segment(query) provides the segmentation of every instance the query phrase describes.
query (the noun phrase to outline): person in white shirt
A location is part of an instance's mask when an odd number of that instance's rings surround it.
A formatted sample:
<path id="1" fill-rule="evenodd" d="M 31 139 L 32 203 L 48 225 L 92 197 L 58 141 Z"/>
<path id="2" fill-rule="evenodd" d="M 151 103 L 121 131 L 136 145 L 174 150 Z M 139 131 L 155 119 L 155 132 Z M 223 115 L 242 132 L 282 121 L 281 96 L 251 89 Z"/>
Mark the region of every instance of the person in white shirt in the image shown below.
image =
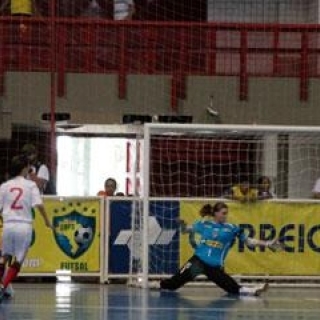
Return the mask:
<path id="1" fill-rule="evenodd" d="M 90 0 L 88 5 L 86 9 L 83 11 L 81 15 L 85 17 L 100 18 L 104 17 L 103 16 L 103 11 L 98 2 L 96 1 L 98 0 Z"/>
<path id="2" fill-rule="evenodd" d="M 131 20 L 133 15 L 135 11 L 135 8 L 133 0 L 114 0 L 114 20 Z"/>
<path id="3" fill-rule="evenodd" d="M 2 253 L 0 259 L 0 279 L 2 279 L 2 283 L 0 286 L 0 303 L 3 298 L 7 287 L 19 272 L 32 240 L 32 225 L 33 221 L 32 212 L 32 208 L 37 208 L 42 216 L 47 227 L 53 229 L 44 207 L 42 199 L 38 188 L 35 182 L 26 179 L 30 168 L 27 156 L 21 155 L 13 158 L 11 164 L 9 173 L 12 178 L 0 186 L 0 212 L 2 213 L 3 223 L 2 248 Z M 6 271 L 6 265 L 9 265 L 7 272 Z"/>
<path id="4" fill-rule="evenodd" d="M 312 191 L 313 194 L 313 198 L 318 199 L 320 199 L 320 178 L 318 178 L 315 183 Z"/>
<path id="5" fill-rule="evenodd" d="M 22 149 L 22 154 L 26 156 L 28 158 L 29 162 L 31 165 L 28 174 L 27 178 L 35 182 L 39 189 L 41 194 L 42 194 L 46 193 L 46 189 L 48 185 L 50 177 L 49 170 L 47 166 L 39 161 L 38 158 L 38 153 L 36 147 L 32 144 L 25 144 Z"/>

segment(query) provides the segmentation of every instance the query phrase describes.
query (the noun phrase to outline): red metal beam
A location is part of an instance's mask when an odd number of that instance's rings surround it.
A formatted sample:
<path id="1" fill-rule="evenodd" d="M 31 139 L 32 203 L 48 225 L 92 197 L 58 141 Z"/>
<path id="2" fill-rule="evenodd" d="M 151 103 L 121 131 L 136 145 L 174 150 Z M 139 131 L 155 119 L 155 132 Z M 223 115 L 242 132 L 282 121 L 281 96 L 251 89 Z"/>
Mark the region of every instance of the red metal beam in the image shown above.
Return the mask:
<path id="1" fill-rule="evenodd" d="M 320 51 L 316 46 L 309 48 L 308 42 L 311 35 L 320 33 L 320 25 L 236 24 L 225 23 L 155 22 L 127 21 L 120 22 L 81 18 L 57 18 L 53 15 L 49 18 L 32 18 L 0 17 L 1 56 L 0 61 L 0 93 L 3 88 L 1 81 L 6 71 L 48 71 L 50 66 L 50 71 L 58 74 L 57 92 L 59 96 L 65 95 L 65 76 L 66 72 L 99 73 L 119 73 L 119 99 L 125 99 L 127 89 L 127 74 L 147 74 L 172 75 L 172 109 L 177 112 L 178 99 L 186 99 L 186 76 L 193 75 L 227 76 L 231 75 L 239 77 L 239 98 L 245 101 L 248 97 L 248 76 L 293 77 L 300 77 L 300 100 L 307 100 L 309 77 L 320 77 L 319 73 L 316 69 L 309 73 L 309 56 L 319 59 Z M 300 56 L 301 69 L 279 68 L 281 62 Z M 301 35 L 301 43 L 284 42 L 280 41 L 286 33 Z M 236 37 L 224 43 L 221 39 L 229 34 L 240 34 L 240 42 Z M 44 31 L 54 30 L 56 42 L 50 43 L 48 35 Z M 19 32 L 20 40 L 16 42 L 17 36 L 16 31 L 21 24 L 26 26 L 26 31 Z M 256 44 L 250 40 L 255 33 L 259 33 L 259 40 Z M 271 60 L 264 65 L 257 63 L 260 57 Z M 161 34 L 173 35 L 171 40 Z M 97 53 L 99 53 L 99 63 L 97 63 Z M 36 60 L 33 52 L 39 55 Z M 84 31 L 80 36 L 80 29 Z M 273 35 L 273 40 L 269 37 Z"/>
<path id="2" fill-rule="evenodd" d="M 213 22 L 192 22 L 188 21 L 184 22 L 176 21 L 132 21 L 126 20 L 122 21 L 118 21 L 90 18 L 90 23 L 96 26 L 113 27 L 144 28 L 155 28 L 162 29 L 167 27 L 170 28 L 203 28 L 205 29 L 210 28 L 218 30 L 226 30 L 235 31 L 239 30 L 271 32 L 277 29 L 281 32 L 303 32 L 301 31 L 315 32 L 320 31 L 320 24 L 289 24 L 267 23 L 235 23 Z M 82 17 L 71 18 L 57 17 L 53 17 L 57 24 L 78 25 L 88 25 L 88 18 Z M 7 24 L 12 22 L 16 23 L 22 21 L 21 17 L 7 16 L 0 16 L 0 23 L 4 23 Z M 42 17 L 33 17 L 31 18 L 26 18 L 29 22 L 29 23 L 38 25 L 41 23 L 47 23 L 52 18 Z"/>

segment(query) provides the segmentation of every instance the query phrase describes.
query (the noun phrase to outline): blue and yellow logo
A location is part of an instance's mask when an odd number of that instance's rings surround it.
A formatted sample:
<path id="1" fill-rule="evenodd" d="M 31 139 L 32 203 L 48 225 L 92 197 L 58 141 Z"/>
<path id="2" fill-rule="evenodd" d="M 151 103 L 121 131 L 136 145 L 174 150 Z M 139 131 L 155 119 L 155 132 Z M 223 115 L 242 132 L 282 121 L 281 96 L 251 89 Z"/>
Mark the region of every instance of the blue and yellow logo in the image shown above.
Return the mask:
<path id="1" fill-rule="evenodd" d="M 55 230 L 55 240 L 60 249 L 69 257 L 73 259 L 76 259 L 84 254 L 90 247 L 92 243 L 95 236 L 96 228 L 96 218 L 84 215 L 76 210 L 74 210 L 69 213 L 62 216 L 57 216 L 53 218 L 53 223 Z"/>

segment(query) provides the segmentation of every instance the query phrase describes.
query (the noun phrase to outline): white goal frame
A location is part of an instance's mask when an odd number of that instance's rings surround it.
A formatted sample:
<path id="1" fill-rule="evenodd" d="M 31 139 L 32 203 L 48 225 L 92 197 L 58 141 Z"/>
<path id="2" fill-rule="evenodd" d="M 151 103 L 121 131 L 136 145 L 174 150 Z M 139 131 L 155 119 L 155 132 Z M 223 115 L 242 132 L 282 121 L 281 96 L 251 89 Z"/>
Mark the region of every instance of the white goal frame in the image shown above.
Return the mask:
<path id="1" fill-rule="evenodd" d="M 243 134 L 248 133 L 256 134 L 261 133 L 281 133 L 285 134 L 294 133 L 307 133 L 311 135 L 320 133 L 320 127 L 308 126 L 280 126 L 258 125 L 230 125 L 208 124 L 166 124 L 153 123 L 144 125 L 144 136 L 143 141 L 144 145 L 143 150 L 143 192 L 142 196 L 143 206 L 143 222 L 148 221 L 149 211 L 149 202 L 157 199 L 150 196 L 150 156 L 151 138 L 153 134 L 168 134 L 177 135 L 189 133 L 198 133 L 202 135 L 217 133 L 228 133 L 232 134 L 243 133 Z M 148 223 L 143 223 L 142 228 L 141 252 L 142 254 L 142 268 L 139 280 L 139 285 L 143 288 L 147 288 L 149 279 L 149 256 L 148 233 Z M 306 279 L 306 277 L 285 276 L 280 278 L 284 280 L 293 280 L 297 281 Z M 308 280 L 320 280 L 320 277 L 307 277 Z"/>

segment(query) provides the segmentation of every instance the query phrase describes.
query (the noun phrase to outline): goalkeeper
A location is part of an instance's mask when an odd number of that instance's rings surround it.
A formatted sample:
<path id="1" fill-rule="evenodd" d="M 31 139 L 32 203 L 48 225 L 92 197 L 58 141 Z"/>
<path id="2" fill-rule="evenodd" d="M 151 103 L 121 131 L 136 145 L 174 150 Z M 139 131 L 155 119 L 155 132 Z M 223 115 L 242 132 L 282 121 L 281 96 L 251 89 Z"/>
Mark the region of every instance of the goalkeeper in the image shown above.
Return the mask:
<path id="1" fill-rule="evenodd" d="M 224 272 L 224 262 L 229 250 L 232 246 L 237 238 L 241 241 L 252 247 L 260 246 L 269 248 L 274 251 L 280 246 L 278 240 L 270 241 L 263 241 L 247 237 L 239 227 L 232 224 L 227 223 L 228 206 L 223 202 L 217 202 L 213 207 L 209 204 L 204 205 L 200 211 L 202 219 L 196 222 L 191 226 L 187 226 L 184 221 L 181 221 L 181 233 L 188 233 L 190 242 L 194 249 L 194 254 L 175 276 L 169 279 L 164 280 L 160 282 L 160 288 L 168 290 L 176 290 L 192 280 L 201 274 L 206 275 L 208 279 L 212 281 L 228 293 L 238 295 L 242 294 L 247 295 L 258 296 L 268 288 L 267 284 L 254 287 L 242 287 L 231 277 Z M 200 236 L 200 240 L 196 241 L 195 237 L 196 233 Z"/>

